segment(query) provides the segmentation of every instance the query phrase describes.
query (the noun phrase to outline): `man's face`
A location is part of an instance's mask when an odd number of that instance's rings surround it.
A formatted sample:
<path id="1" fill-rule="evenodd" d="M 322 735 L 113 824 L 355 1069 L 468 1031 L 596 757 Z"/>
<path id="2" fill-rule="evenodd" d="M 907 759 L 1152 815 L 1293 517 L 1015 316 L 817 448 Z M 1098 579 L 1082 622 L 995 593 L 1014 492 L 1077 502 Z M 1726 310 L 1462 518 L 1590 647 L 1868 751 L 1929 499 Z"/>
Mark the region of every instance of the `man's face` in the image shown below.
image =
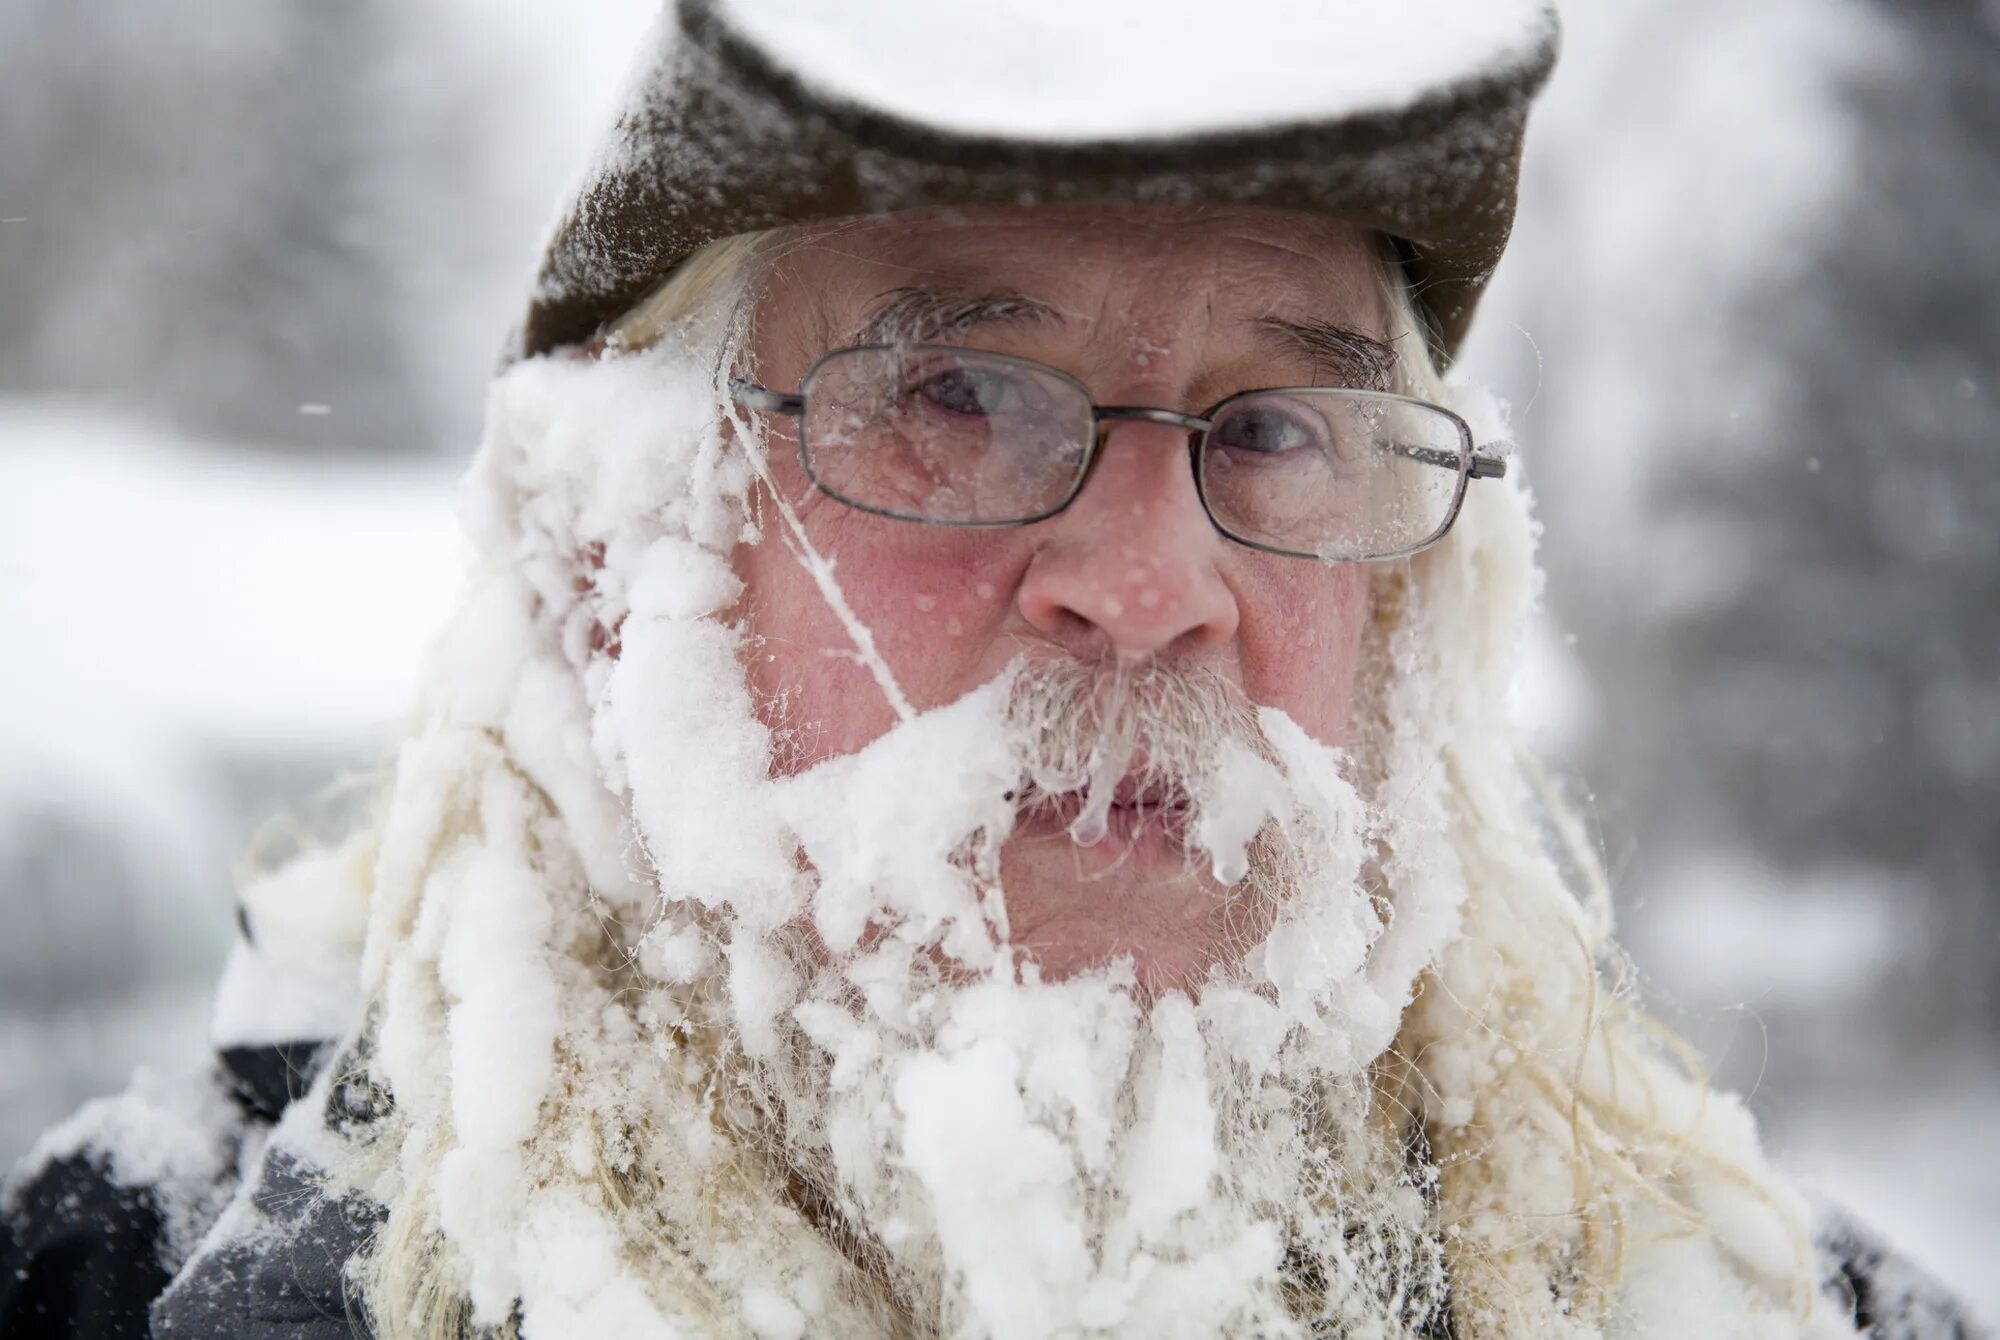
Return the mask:
<path id="1" fill-rule="evenodd" d="M 1358 375 L 1325 350 L 1389 340 L 1378 249 L 1362 229 L 1264 210 L 1021 210 L 896 215 L 807 236 L 778 255 L 756 304 L 752 354 L 757 379 L 774 390 L 795 391 L 813 359 L 856 338 L 887 306 L 972 308 L 975 317 L 920 338 L 1037 360 L 1080 379 L 1099 404 L 1161 407 L 1198 414 L 1231 393 L 1259 387 L 1344 384 Z M 866 514 L 813 491 L 800 464 L 791 420 L 772 418 L 769 471 L 914 707 L 939 707 L 990 681 L 1014 661 L 1207 671 L 1249 703 L 1279 707 L 1325 745 L 1345 743 L 1370 592 L 1368 569 L 1261 553 L 1225 539 L 1209 522 L 1197 493 L 1182 429 L 1149 423 L 1113 423 L 1081 494 L 1053 519 L 997 530 L 935 528 Z M 1240 906 L 1167 824 L 1122 796 L 1102 842 L 1075 842 L 1058 813 L 1027 813 L 1003 850 L 1001 870 L 1012 936 L 1053 978 L 1129 953 L 1143 982 L 1158 988 L 1196 980 L 1245 938 Z M 897 719 L 836 617 L 772 520 L 762 543 L 738 551 L 752 643 L 750 681 L 793 769 L 865 747 Z"/>

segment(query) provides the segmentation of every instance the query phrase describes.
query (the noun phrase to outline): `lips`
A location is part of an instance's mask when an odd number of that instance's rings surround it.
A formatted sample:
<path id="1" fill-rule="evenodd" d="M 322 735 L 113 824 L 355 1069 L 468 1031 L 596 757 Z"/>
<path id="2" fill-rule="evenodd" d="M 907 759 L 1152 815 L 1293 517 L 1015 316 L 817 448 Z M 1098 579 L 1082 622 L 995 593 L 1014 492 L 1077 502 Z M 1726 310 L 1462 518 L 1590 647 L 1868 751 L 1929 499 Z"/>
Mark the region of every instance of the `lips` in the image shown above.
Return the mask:
<path id="1" fill-rule="evenodd" d="M 1112 808 L 1136 811 L 1165 816 L 1183 813 L 1188 809 L 1188 798 L 1184 789 L 1177 785 L 1158 781 L 1144 782 L 1129 774 L 1119 784 L 1114 793 Z"/>
<path id="2" fill-rule="evenodd" d="M 1107 812 L 1107 840 L 1126 847 L 1145 839 L 1179 851 L 1184 847 L 1191 804 L 1185 789 L 1175 783 L 1156 778 L 1148 780 L 1130 772 L 1117 785 Z M 1023 828 L 1050 834 L 1067 834 L 1085 810 L 1086 793 L 1081 790 L 1046 792 L 1028 783 L 1014 797 Z"/>

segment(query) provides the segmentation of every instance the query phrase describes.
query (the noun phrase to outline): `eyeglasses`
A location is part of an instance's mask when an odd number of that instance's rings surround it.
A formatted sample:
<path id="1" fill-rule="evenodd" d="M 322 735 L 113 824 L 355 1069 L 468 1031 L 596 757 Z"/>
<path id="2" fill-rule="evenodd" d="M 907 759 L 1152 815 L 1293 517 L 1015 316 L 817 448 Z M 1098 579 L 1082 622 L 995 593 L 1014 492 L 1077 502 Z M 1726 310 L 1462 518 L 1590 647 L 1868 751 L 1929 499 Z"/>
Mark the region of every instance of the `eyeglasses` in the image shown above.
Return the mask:
<path id="1" fill-rule="evenodd" d="M 1470 427 L 1453 412 L 1411 397 L 1365 389 L 1309 387 L 1259 389 L 1235 393 L 1199 416 L 1151 407 L 1097 405 L 1084 384 L 1057 369 L 1015 357 L 946 346 L 912 344 L 851 347 L 829 352 L 811 364 L 796 395 L 732 379 L 732 394 L 746 409 L 795 417 L 801 462 L 817 490 L 863 512 L 926 525 L 1005 528 L 1054 517 L 1081 493 L 1111 422 L 1149 422 L 1185 431 L 1198 494 L 1212 523 L 1228 539 L 1268 552 L 1332 562 L 1386 560 L 1414 553 L 1441 539 L 1456 518 L 1469 480 L 1504 476 L 1505 460 L 1476 451 Z"/>

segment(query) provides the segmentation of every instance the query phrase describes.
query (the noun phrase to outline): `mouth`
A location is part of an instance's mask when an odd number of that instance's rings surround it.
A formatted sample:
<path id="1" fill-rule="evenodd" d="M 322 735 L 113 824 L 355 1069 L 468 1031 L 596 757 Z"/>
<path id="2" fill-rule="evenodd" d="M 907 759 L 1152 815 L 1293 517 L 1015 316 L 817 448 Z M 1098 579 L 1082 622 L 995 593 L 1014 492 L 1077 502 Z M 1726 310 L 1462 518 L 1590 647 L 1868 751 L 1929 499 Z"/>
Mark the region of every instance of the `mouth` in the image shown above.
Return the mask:
<path id="1" fill-rule="evenodd" d="M 1087 792 L 1081 790 L 1045 791 L 1028 782 L 1012 794 L 1017 810 L 1016 831 L 1046 838 L 1062 838 L 1080 848 L 1099 850 L 1114 856 L 1143 855 L 1186 859 L 1192 805 L 1184 788 L 1173 782 L 1143 779 L 1130 772 L 1118 784 L 1101 819 L 1101 832 L 1092 831 Z"/>

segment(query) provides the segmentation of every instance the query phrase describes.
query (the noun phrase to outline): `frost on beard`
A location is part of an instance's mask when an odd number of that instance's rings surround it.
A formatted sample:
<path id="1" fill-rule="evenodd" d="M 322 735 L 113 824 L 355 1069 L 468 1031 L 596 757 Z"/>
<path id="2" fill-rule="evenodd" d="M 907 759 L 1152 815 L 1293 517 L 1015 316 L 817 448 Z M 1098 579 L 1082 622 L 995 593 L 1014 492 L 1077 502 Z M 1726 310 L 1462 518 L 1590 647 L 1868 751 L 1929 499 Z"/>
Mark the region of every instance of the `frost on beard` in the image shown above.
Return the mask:
<path id="1" fill-rule="evenodd" d="M 1452 771 L 1504 750 L 1481 716 L 1532 569 L 1516 502 L 1490 573 L 1448 558 L 1438 583 L 1461 654 L 1445 674 L 1436 621 L 1413 596 L 1377 646 L 1388 722 L 1346 756 L 1271 706 L 1242 711 L 1180 754 L 1151 728 L 1147 680 L 1048 687 L 1048 667 L 1022 663 L 941 708 L 913 713 L 861 627 L 840 653 L 867 661 L 897 723 L 861 750 L 784 773 L 746 681 L 733 547 L 784 542 L 842 612 L 838 582 L 780 496 L 748 506 L 759 464 L 750 423 L 719 429 L 714 359 L 665 348 L 592 361 L 530 360 L 500 379 L 467 508 L 485 568 L 437 663 L 438 728 L 407 755 L 405 783 L 432 799 L 391 819 L 368 949 L 372 990 L 387 1003 L 378 1058 L 407 1128 L 390 1194 L 420 1207 L 448 1241 L 479 1321 L 520 1313 L 526 1334 L 639 1333 L 866 1334 L 897 1326 L 961 1336 L 1416 1334 L 1443 1307 L 1445 1254 L 1436 1170 L 1410 1135 L 1414 1102 L 1386 1066 L 1420 977 L 1439 963 L 1465 916 L 1464 808 L 1513 803 Z M 1057 805 L 1082 843 L 1143 757 L 1147 787 L 1181 796 L 1191 868 L 1268 912 L 1253 942 L 1182 989 L 1157 990 L 1121 956 L 1048 977 L 1012 938 L 1000 855 L 1026 805 Z M 1474 1109 L 1452 1079 L 1488 1063 L 1476 1032 L 1434 1065 L 1447 1120 Z"/>

